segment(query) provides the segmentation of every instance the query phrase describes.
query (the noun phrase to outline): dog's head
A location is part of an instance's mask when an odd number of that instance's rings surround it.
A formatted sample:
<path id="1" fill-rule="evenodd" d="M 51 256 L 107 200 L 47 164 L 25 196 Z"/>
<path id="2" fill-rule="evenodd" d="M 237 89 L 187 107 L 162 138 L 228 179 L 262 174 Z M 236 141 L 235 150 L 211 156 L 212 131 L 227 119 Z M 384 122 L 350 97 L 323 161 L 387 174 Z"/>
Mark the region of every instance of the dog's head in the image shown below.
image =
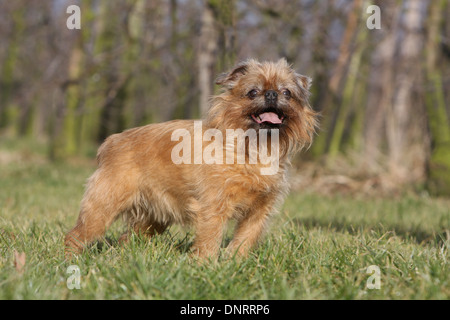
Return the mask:
<path id="1" fill-rule="evenodd" d="M 286 153 L 310 144 L 312 140 L 317 124 L 317 118 L 308 101 L 311 79 L 297 73 L 290 67 L 284 58 L 276 62 L 261 62 L 251 59 L 238 64 L 229 72 L 222 74 L 217 79 L 215 83 L 222 86 L 223 92 L 213 98 L 213 104 L 208 114 L 207 119 L 211 126 L 223 129 L 241 129 L 245 130 L 252 129 L 279 129 L 280 142 Z"/>

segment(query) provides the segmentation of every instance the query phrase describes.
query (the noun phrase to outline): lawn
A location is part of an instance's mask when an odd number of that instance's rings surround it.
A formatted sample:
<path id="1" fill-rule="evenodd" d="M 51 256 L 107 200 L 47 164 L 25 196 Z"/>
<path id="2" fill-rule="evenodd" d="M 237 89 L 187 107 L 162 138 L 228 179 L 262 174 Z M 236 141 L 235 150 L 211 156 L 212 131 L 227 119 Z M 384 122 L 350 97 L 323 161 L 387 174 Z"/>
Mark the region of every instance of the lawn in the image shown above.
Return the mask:
<path id="1" fill-rule="evenodd" d="M 135 235 L 126 246 L 118 245 L 117 240 L 125 227 L 118 222 L 107 232 L 107 239 L 92 247 L 76 260 L 67 263 L 63 257 L 63 239 L 65 232 L 75 224 L 85 181 L 95 168 L 93 162 L 83 160 L 64 163 L 50 163 L 33 154 L 12 152 L 1 148 L 0 167 L 0 299 L 450 299 L 449 247 L 450 243 L 450 200 L 408 194 L 402 197 L 386 198 L 336 194 L 327 196 L 305 192 L 291 192 L 261 243 L 247 259 L 239 260 L 221 257 L 218 262 L 199 264 L 190 258 L 188 251 L 193 239 L 193 230 L 185 230 L 173 227 L 167 232 L 148 241 Z M 370 266 L 375 266 L 378 274 L 367 273 Z M 80 289 L 71 288 L 76 282 L 79 279 Z M 230 231 L 225 242 L 231 238 Z"/>

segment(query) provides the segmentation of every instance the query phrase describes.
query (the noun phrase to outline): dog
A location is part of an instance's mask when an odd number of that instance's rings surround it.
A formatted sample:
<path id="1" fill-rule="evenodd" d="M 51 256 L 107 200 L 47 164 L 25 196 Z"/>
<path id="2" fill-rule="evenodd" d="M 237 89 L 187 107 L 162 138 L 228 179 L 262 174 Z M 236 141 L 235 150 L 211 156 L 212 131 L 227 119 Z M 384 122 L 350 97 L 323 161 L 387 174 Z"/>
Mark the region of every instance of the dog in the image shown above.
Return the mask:
<path id="1" fill-rule="evenodd" d="M 276 62 L 261 62 L 251 58 L 239 63 L 228 72 L 220 75 L 215 82 L 221 86 L 221 92 L 211 98 L 211 107 L 202 121 L 186 120 L 175 120 L 163 123 L 151 124 L 111 135 L 100 147 L 97 154 L 98 168 L 88 180 L 76 226 L 65 236 L 65 252 L 67 258 L 80 253 L 86 245 L 101 237 L 117 218 L 123 217 L 130 229 L 119 240 L 126 242 L 132 231 L 149 237 L 164 232 L 171 224 L 192 225 L 195 229 L 195 239 L 191 249 L 193 255 L 204 258 L 218 257 L 225 227 L 230 218 L 237 221 L 233 238 L 225 251 L 240 256 L 247 256 L 251 248 L 257 243 L 267 226 L 270 216 L 278 210 L 288 190 L 287 171 L 292 156 L 306 146 L 311 145 L 317 126 L 317 115 L 308 102 L 311 79 L 295 72 L 284 58 Z M 230 132 L 245 132 L 240 144 L 233 145 L 228 138 Z M 267 154 L 276 154 L 276 166 L 262 159 L 262 150 L 266 150 Z M 207 150 L 213 159 L 201 159 Z M 198 132 L 202 138 L 191 140 Z M 262 148 L 263 142 L 269 145 L 266 149 Z M 272 167 L 268 174 L 262 170 Z"/>

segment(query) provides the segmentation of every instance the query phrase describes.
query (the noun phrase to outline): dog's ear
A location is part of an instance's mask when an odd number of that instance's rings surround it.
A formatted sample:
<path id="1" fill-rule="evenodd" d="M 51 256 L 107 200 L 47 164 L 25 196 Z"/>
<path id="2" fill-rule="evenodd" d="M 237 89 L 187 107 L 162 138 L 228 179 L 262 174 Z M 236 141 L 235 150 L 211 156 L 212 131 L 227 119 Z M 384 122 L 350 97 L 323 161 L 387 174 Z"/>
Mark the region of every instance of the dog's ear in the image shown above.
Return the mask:
<path id="1" fill-rule="evenodd" d="M 217 85 L 221 85 L 228 88 L 229 89 L 233 88 L 236 83 L 238 82 L 239 78 L 247 73 L 249 65 L 249 61 L 243 61 L 236 65 L 230 72 L 224 73 L 223 73 L 217 77 L 215 82 Z"/>
<path id="2" fill-rule="evenodd" d="M 309 77 L 295 73 L 295 77 L 297 84 L 302 90 L 303 91 L 309 92 L 312 82 L 312 79 Z"/>
<path id="3" fill-rule="evenodd" d="M 282 58 L 277 62 L 277 66 L 281 68 L 285 68 L 289 69 L 293 72 L 296 84 L 302 91 L 306 90 L 308 93 L 312 83 L 312 79 L 306 76 L 300 74 L 296 72 L 292 69 L 292 65 L 290 65 L 286 59 L 287 58 Z"/>

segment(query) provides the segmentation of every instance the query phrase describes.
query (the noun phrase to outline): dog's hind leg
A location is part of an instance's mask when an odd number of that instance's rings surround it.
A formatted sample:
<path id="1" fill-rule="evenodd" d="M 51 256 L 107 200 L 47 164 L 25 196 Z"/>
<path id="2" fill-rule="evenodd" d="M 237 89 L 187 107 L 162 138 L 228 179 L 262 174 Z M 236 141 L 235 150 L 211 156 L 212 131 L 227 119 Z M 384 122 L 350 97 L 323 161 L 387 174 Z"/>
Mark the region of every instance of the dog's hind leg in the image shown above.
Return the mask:
<path id="1" fill-rule="evenodd" d="M 101 237 L 118 216 L 130 205 L 132 194 L 127 185 L 123 183 L 113 183 L 116 181 L 111 181 L 110 176 L 103 173 L 98 170 L 89 180 L 85 194 L 82 201 L 80 213 L 76 225 L 65 237 L 65 252 L 66 258 L 70 259 L 72 255 L 80 253 L 86 245 Z"/>

